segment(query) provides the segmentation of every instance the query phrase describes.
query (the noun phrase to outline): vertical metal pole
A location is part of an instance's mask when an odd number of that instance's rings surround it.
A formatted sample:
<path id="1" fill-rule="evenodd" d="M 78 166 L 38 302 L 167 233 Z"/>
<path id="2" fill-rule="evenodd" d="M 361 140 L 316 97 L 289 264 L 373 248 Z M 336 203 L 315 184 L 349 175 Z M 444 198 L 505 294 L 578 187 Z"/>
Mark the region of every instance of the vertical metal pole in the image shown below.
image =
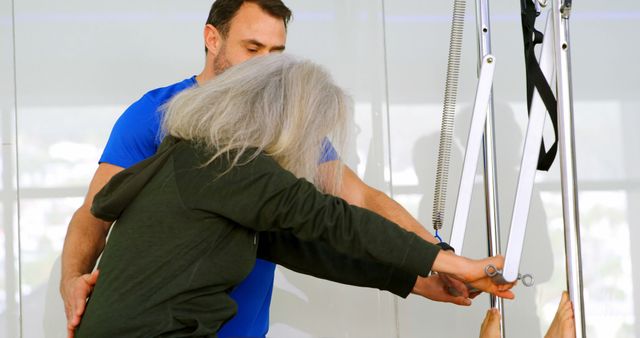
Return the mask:
<path id="1" fill-rule="evenodd" d="M 499 213 L 497 195 L 497 183 L 495 150 L 494 133 L 494 111 L 493 96 L 491 92 L 487 113 L 483 146 L 484 153 L 484 171 L 486 218 L 487 230 L 488 250 L 489 256 L 494 256 L 500 254 L 500 242 Z M 476 14 L 478 41 L 479 65 L 485 55 L 492 53 L 491 44 L 489 7 L 488 0 L 476 0 Z M 490 306 L 498 309 L 501 315 L 501 337 L 505 337 L 504 312 L 503 300 L 492 295 L 490 297 Z"/>
<path id="2" fill-rule="evenodd" d="M 17 181 L 17 114 L 15 58 L 15 16 L 14 1 L 8 0 L 0 4 L 3 9 L 7 8 L 9 17 L 2 15 L 10 20 L 8 25 L 0 27 L 1 38 L 7 38 L 11 39 L 9 50 L 3 49 L 0 56 L 0 75 L 6 75 L 9 84 L 0 90 L 7 92 L 0 92 L 0 118 L 2 125 L 0 129 L 0 140 L 2 145 L 0 154 L 1 162 L 2 187 L 1 196 L 3 223 L 0 227 L 0 231 L 4 231 L 5 243 L 4 253 L 5 257 L 4 264 L 4 272 L 5 306 L 4 314 L 0 314 L 0 320 L 4 320 L 6 325 L 0 327 L 0 336 L 13 337 L 21 337 L 22 319 L 20 279 L 19 213 L 19 193 Z"/>
<path id="3" fill-rule="evenodd" d="M 389 167 L 389 180 L 386 190 L 392 198 L 394 197 L 393 184 L 393 173 L 391 157 L 391 144 L 390 127 L 391 123 L 390 118 L 389 73 L 387 44 L 386 23 L 387 18 L 386 15 L 385 0 L 380 0 L 380 12 L 382 43 L 382 56 L 384 71 L 382 75 L 384 86 L 384 93 L 376 93 L 372 101 L 375 101 L 377 97 L 384 95 L 384 99 L 379 102 L 375 102 L 372 106 L 376 109 L 380 109 L 386 120 L 387 125 L 386 134 L 383 138 L 387 140 L 387 146 L 388 156 L 384 157 Z M 399 308 L 398 297 L 393 297 L 393 301 L 395 328 L 395 338 L 400 338 L 400 333 L 401 325 L 399 313 Z M 382 117 L 375 116 L 372 111 L 372 123 L 375 124 L 376 118 L 382 119 Z M 381 178 L 385 182 L 384 171 L 384 167 Z M 380 83 L 377 78 L 375 83 Z M 371 130 L 375 130 L 374 124 Z M 374 139 L 376 134 L 372 133 Z"/>
<path id="4" fill-rule="evenodd" d="M 579 220 L 576 167 L 575 158 L 571 72 L 570 57 L 569 28 L 569 19 L 571 8 L 571 0 L 553 0 L 552 15 L 553 15 L 555 48 L 557 75 L 558 115 L 559 131 L 559 138 L 563 207 L 563 215 L 565 230 L 565 243 L 567 284 L 570 298 L 573 303 L 576 332 L 576 337 L 586 337 L 584 309 Z"/>

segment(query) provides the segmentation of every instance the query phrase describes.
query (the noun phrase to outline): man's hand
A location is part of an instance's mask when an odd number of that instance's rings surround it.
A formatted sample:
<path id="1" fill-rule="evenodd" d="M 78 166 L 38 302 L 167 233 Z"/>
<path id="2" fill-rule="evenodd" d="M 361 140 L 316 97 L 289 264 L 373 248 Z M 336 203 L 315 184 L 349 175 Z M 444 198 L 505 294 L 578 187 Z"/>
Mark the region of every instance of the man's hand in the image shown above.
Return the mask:
<path id="1" fill-rule="evenodd" d="M 461 292 L 458 296 L 451 295 L 448 291 L 449 287 L 448 282 L 453 281 L 457 287 L 459 282 L 466 293 L 466 288 L 462 282 L 440 275 L 433 275 L 428 277 L 418 277 L 415 285 L 412 291 L 413 294 L 419 295 L 434 301 L 451 303 L 464 306 L 467 306 L 471 305 L 471 300 L 467 297 L 468 293 L 464 294 Z"/>
<path id="2" fill-rule="evenodd" d="M 61 284 L 61 293 L 65 306 L 65 311 L 67 322 L 68 338 L 73 338 L 76 327 L 80 324 L 81 318 L 85 310 L 87 299 L 91 293 L 98 279 L 99 271 L 95 270 L 90 274 L 86 274 L 76 277 L 74 277 L 62 283 Z"/>
<path id="3" fill-rule="evenodd" d="M 445 285 L 448 293 L 453 296 L 462 296 L 466 298 L 474 299 L 478 295 L 482 292 L 478 291 L 470 292 L 467 286 L 463 281 L 458 280 L 453 277 L 443 273 L 438 274 L 438 275 Z"/>
<path id="4" fill-rule="evenodd" d="M 68 227 L 61 258 L 61 275 L 60 290 L 65 306 L 65 313 L 67 318 L 69 337 L 73 337 L 73 332 L 78 325 L 85 308 L 86 299 L 92 291 L 98 277 L 98 272 L 88 273 L 93 270 L 97 260 L 105 245 L 107 236 L 112 223 L 97 218 L 91 214 L 90 210 L 94 197 L 114 175 L 123 170 L 124 168 L 106 163 L 101 163 L 95 173 L 84 201 L 72 217 Z"/>

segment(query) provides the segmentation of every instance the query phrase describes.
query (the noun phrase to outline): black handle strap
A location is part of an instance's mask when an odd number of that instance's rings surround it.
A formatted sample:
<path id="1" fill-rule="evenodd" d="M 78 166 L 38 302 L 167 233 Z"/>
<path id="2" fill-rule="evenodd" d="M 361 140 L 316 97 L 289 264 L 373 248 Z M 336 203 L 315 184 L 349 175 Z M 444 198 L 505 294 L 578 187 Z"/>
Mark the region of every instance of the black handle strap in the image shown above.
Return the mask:
<path id="1" fill-rule="evenodd" d="M 523 34 L 527 87 L 527 104 L 529 115 L 530 113 L 532 100 L 535 90 L 537 90 L 548 112 L 553 126 L 555 138 L 554 142 L 549 151 L 545 151 L 546 147 L 542 139 L 537 166 L 538 170 L 548 171 L 555 159 L 557 153 L 558 137 L 557 101 L 540 67 L 535 55 L 535 46 L 543 42 L 544 36 L 540 31 L 536 30 L 535 25 L 536 18 L 539 14 L 531 0 L 521 0 L 521 14 Z"/>

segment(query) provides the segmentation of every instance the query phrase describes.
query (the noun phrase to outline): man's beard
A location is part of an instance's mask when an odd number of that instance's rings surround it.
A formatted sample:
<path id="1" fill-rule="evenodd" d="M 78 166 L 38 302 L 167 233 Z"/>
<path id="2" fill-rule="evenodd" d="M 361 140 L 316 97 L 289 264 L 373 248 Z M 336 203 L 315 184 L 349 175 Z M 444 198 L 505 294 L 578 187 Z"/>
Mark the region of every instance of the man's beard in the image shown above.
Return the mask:
<path id="1" fill-rule="evenodd" d="M 223 43 L 218 53 L 214 59 L 213 70 L 215 75 L 218 75 L 222 73 L 230 67 L 232 66 L 226 57 L 226 45 Z"/>

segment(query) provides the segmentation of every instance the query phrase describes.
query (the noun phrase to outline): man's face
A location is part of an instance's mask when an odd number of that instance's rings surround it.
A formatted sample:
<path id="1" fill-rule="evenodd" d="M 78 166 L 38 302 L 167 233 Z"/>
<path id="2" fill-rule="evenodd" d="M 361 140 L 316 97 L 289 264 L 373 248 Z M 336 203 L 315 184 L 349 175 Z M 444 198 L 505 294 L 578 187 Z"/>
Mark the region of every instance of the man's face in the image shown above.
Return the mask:
<path id="1" fill-rule="evenodd" d="M 241 63 L 253 57 L 264 55 L 274 52 L 282 52 L 285 48 L 286 36 L 286 32 L 283 20 L 272 16 L 265 12 L 257 5 L 253 3 L 244 3 L 240 8 L 233 19 L 231 20 L 226 38 L 222 38 L 221 44 L 217 54 L 214 59 L 214 74 L 219 74 L 231 66 Z"/>

